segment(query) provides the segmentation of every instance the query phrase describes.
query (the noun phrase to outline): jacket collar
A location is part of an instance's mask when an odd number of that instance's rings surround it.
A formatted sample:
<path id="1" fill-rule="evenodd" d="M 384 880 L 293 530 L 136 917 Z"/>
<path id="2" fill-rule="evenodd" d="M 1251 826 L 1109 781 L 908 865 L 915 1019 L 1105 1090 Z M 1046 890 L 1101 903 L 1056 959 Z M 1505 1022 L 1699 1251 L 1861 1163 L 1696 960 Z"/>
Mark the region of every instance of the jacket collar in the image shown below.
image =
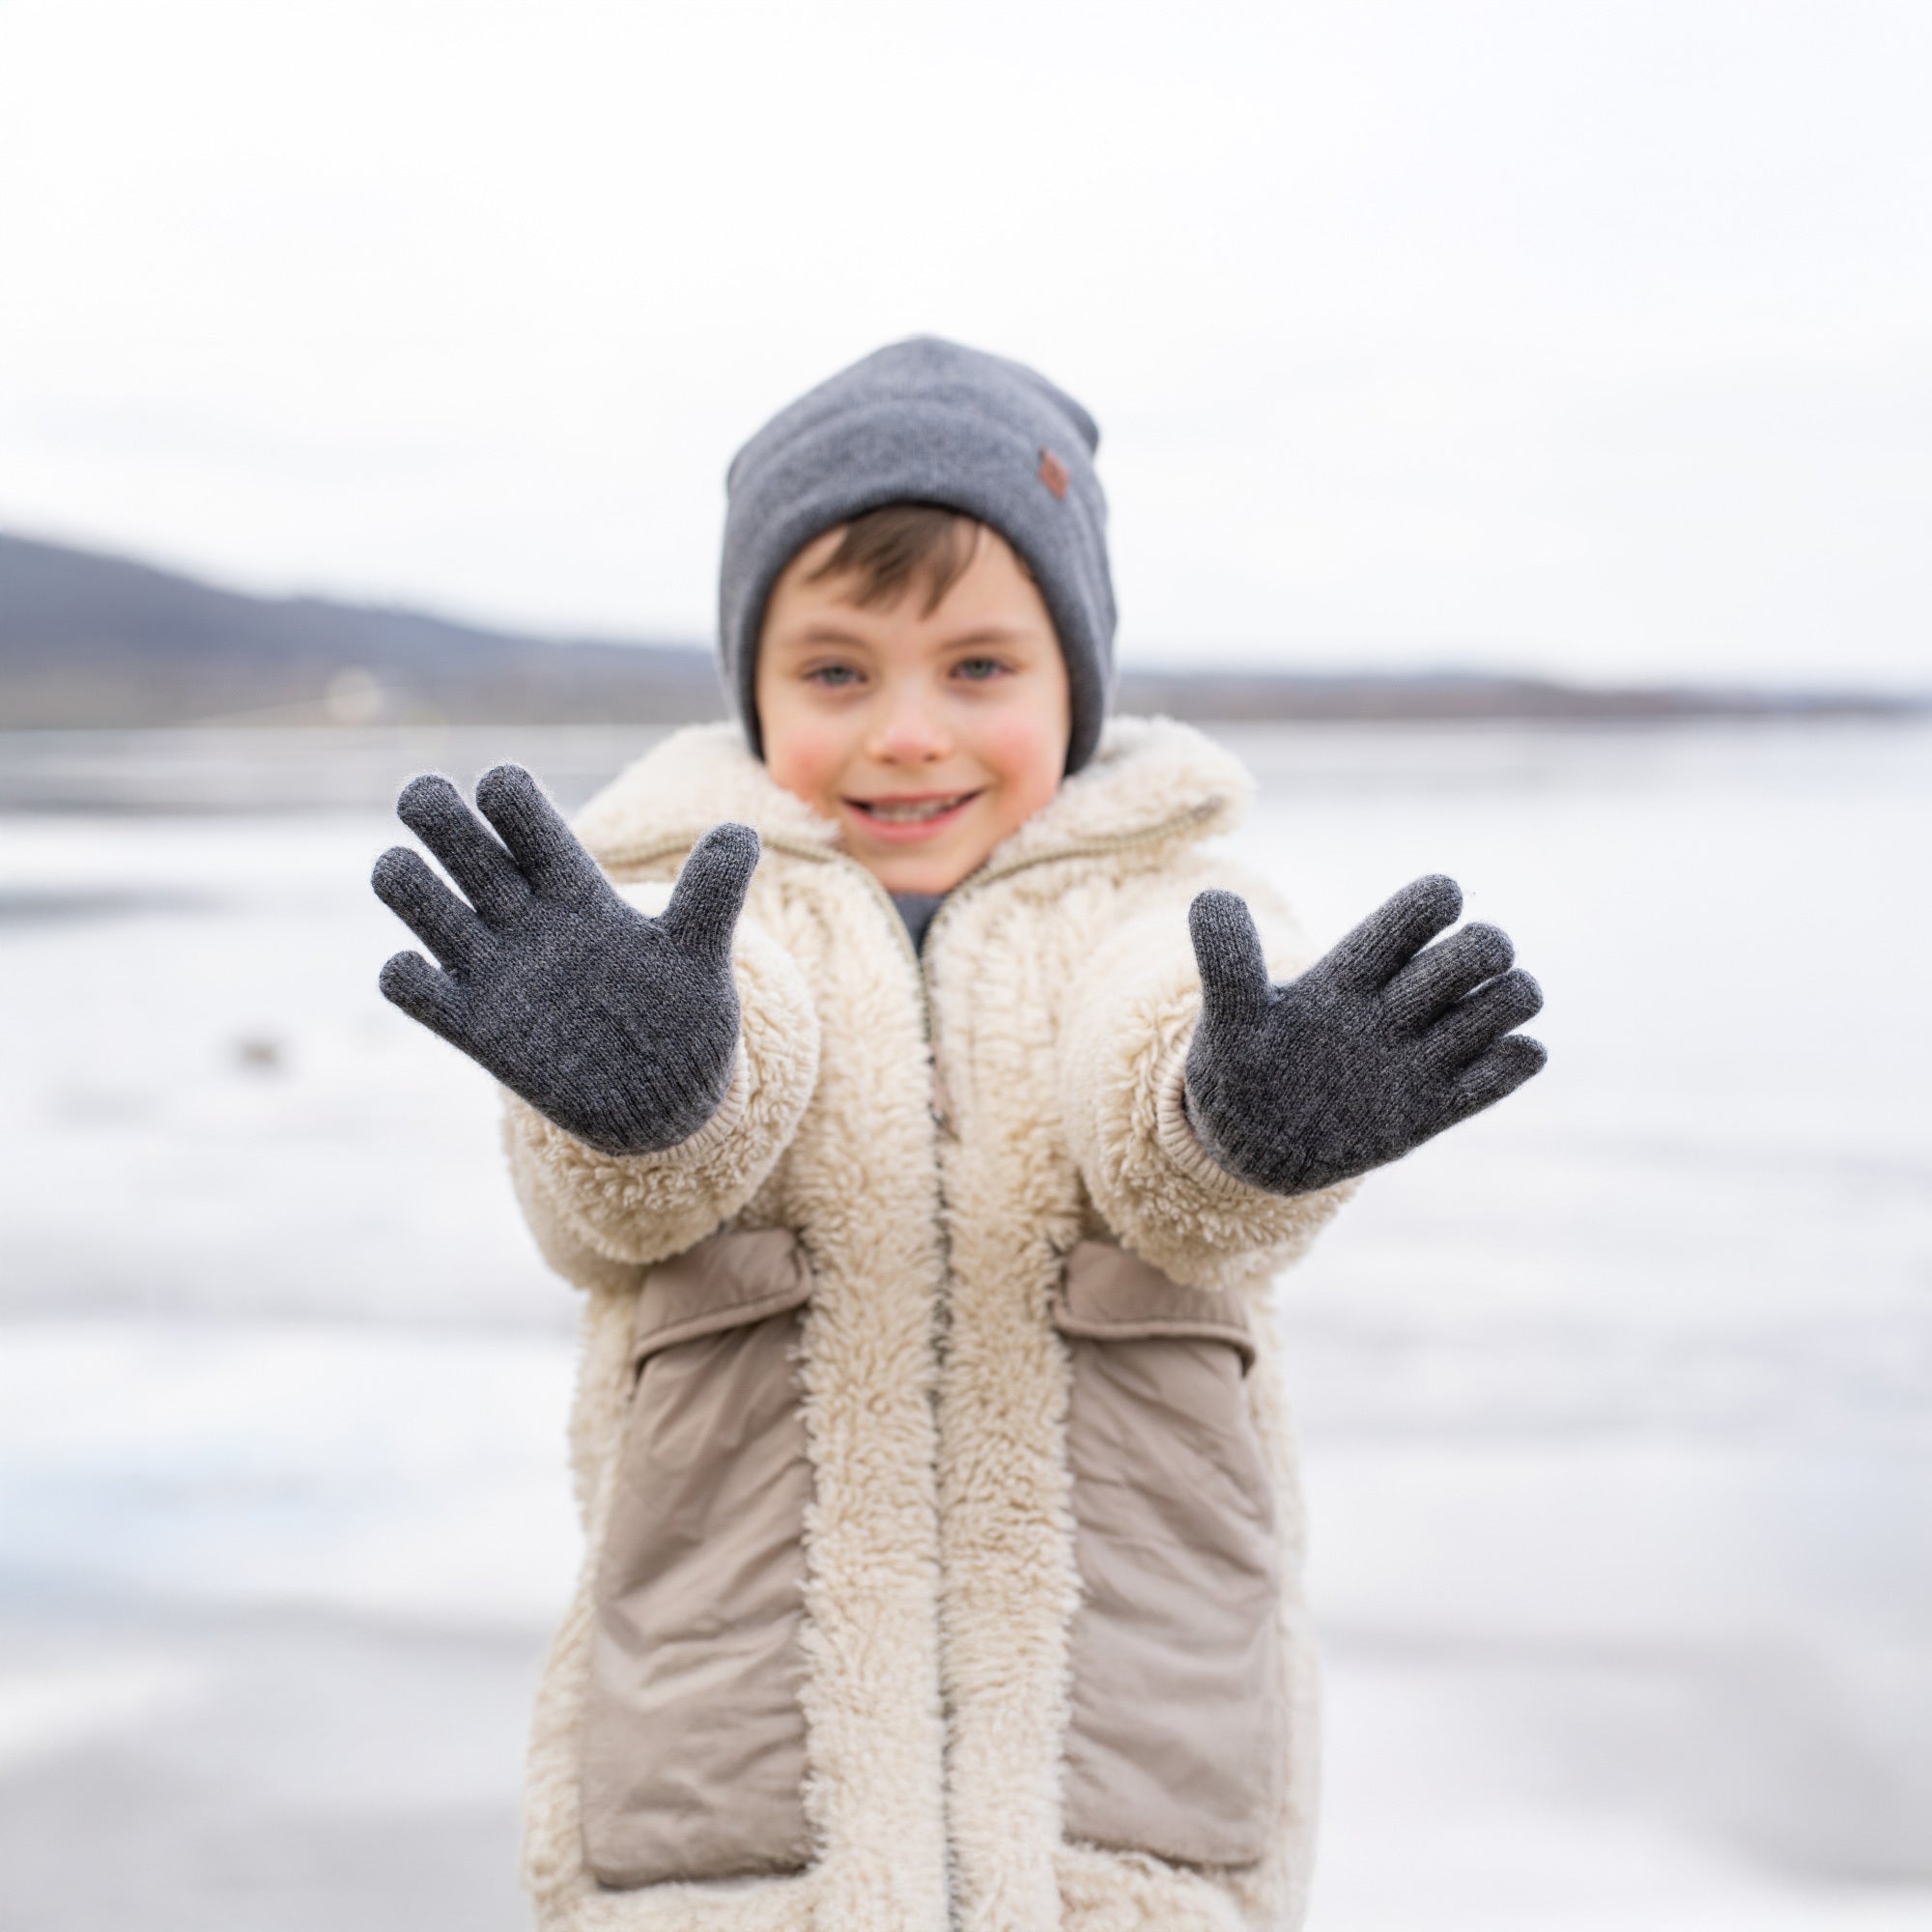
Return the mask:
<path id="1" fill-rule="evenodd" d="M 1192 726 L 1165 718 L 1116 717 L 1108 721 L 1094 757 L 988 856 L 981 877 L 1066 854 L 1167 838 L 1187 842 L 1230 830 L 1245 815 L 1254 785 L 1241 762 Z M 733 722 L 683 727 L 669 734 L 595 796 L 574 821 L 578 834 L 604 864 L 616 868 L 686 849 L 709 827 L 728 818 L 753 826 L 768 847 L 809 858 L 838 853 L 838 828 L 773 781 Z"/>

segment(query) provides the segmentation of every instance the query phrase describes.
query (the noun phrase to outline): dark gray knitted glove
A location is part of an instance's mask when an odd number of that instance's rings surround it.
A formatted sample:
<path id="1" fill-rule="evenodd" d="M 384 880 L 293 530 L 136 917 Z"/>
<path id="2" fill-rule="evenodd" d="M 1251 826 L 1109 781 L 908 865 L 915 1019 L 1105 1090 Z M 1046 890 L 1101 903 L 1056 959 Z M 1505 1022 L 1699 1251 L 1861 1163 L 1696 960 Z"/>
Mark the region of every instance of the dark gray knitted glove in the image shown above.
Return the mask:
<path id="1" fill-rule="evenodd" d="M 1425 943 L 1459 918 L 1461 890 L 1448 876 L 1428 875 L 1409 883 L 1299 977 L 1282 986 L 1270 983 L 1259 936 L 1244 899 L 1228 891 L 1205 891 L 1191 903 L 1189 923 L 1203 986 L 1202 1015 L 1184 1065 L 1184 1106 L 1198 1137 L 1224 1169 L 1254 1186 L 1284 1195 L 1315 1190 L 1384 1164 L 1507 1094 L 1541 1068 L 1548 1055 L 1540 1042 L 1509 1032 L 1542 1009 L 1542 992 L 1528 973 L 1511 967 L 1513 948 L 1500 928 L 1475 922 L 1433 947 Z"/>
<path id="2" fill-rule="evenodd" d="M 393 1004 L 469 1055 L 561 1128 L 604 1153 L 621 1155 L 664 1151 L 688 1137 L 710 1119 L 731 1083 L 740 1011 L 731 972 L 731 937 L 759 851 L 758 836 L 741 823 L 717 825 L 693 846 L 663 916 L 648 918 L 622 898 L 526 770 L 502 764 L 486 773 L 476 785 L 476 805 L 502 838 L 493 838 L 447 779 L 430 774 L 412 780 L 399 796 L 398 814 L 440 861 L 469 901 L 457 896 L 412 849 L 392 847 L 376 862 L 371 885 L 442 962 L 441 972 L 416 952 L 398 952 L 381 969 L 380 989 Z"/>

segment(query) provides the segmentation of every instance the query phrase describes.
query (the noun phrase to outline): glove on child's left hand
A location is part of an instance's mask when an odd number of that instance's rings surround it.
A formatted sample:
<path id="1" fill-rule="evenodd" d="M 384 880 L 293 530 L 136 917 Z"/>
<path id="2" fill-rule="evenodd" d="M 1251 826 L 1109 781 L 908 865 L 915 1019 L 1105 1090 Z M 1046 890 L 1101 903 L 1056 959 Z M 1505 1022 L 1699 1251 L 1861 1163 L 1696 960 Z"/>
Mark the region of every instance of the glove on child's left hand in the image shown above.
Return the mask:
<path id="1" fill-rule="evenodd" d="M 1454 879 L 1430 874 L 1402 889 L 1299 978 L 1272 985 L 1246 901 L 1229 891 L 1208 891 L 1195 898 L 1188 918 L 1203 986 L 1203 1014 L 1185 1062 L 1185 1103 L 1197 1135 L 1221 1166 L 1251 1185 L 1283 1195 L 1311 1191 L 1378 1167 L 1504 1096 L 1540 1069 L 1548 1057 L 1541 1043 L 1509 1031 L 1541 1009 L 1542 992 L 1528 973 L 1511 967 L 1514 949 L 1496 926 L 1474 923 L 1435 946 L 1424 944 L 1459 917 L 1463 896 Z"/>

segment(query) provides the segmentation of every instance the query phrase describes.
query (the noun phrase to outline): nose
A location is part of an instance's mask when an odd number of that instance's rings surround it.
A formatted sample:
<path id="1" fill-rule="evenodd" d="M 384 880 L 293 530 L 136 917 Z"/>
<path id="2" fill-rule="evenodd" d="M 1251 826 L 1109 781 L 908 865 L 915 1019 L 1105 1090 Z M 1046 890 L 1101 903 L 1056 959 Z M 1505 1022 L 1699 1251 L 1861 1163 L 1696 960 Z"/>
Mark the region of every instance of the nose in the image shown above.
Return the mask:
<path id="1" fill-rule="evenodd" d="M 951 752 L 950 738 L 923 680 L 905 679 L 889 686 L 875 718 L 867 750 L 877 762 L 910 764 L 938 761 Z"/>

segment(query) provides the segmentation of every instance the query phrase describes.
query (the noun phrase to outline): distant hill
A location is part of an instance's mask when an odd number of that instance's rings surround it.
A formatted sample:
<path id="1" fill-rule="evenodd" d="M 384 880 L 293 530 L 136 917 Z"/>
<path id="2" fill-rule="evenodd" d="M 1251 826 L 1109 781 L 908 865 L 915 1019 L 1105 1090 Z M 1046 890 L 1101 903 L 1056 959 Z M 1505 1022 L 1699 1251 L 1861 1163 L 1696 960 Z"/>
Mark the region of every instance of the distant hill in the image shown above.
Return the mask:
<path id="1" fill-rule="evenodd" d="M 0 728 L 218 723 L 674 724 L 723 715 L 723 698 L 710 652 L 688 643 L 540 637 L 478 627 L 406 609 L 242 594 L 115 555 L 0 534 Z M 1199 720 L 1640 720 L 1689 716 L 1882 715 L 1932 708 L 1932 696 L 1678 686 L 1593 687 L 1474 672 L 1329 674 L 1177 668 L 1124 673 L 1120 707 Z"/>
<path id="2" fill-rule="evenodd" d="M 1589 686 L 1523 676 L 1459 670 L 1374 673 L 1256 672 L 1212 670 L 1193 673 L 1140 671 L 1123 676 L 1122 709 L 1206 721 L 1515 722 L 1643 722 L 1674 719 L 1910 716 L 1932 711 L 1932 694 L 1708 685 Z"/>
<path id="3" fill-rule="evenodd" d="M 718 677 L 708 654 L 690 645 L 549 639 L 481 628 L 415 611 L 309 598 L 270 599 L 242 594 L 124 558 L 0 534 L 0 726 L 164 724 L 209 720 L 370 723 L 437 719 L 452 722 L 681 722 L 722 714 Z"/>

